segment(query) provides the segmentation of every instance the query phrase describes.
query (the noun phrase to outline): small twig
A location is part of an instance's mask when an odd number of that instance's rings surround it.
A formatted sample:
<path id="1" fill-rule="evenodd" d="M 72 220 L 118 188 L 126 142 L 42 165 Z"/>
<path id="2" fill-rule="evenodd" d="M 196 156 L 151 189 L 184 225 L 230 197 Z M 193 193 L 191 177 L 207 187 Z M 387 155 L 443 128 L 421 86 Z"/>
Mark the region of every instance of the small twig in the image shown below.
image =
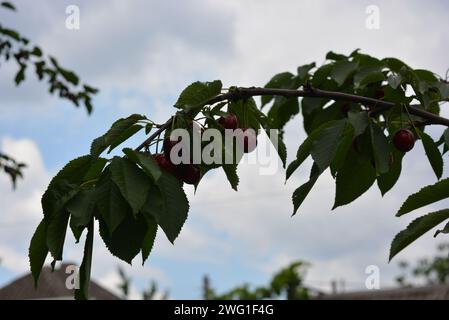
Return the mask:
<path id="1" fill-rule="evenodd" d="M 152 134 L 143 142 L 136 148 L 135 147 L 135 151 L 139 151 L 144 148 L 151 143 L 152 140 L 158 136 L 171 125 L 171 124 L 173 117 L 171 117 L 163 124 Z"/>
<path id="2" fill-rule="evenodd" d="M 407 113 L 408 119 L 409 117 L 409 122 L 412 126 L 415 131 L 420 139 L 421 139 L 421 136 L 419 132 L 416 127 L 415 128 L 414 122 L 411 118 L 411 116 L 406 105 L 402 106 L 404 107 Z"/>

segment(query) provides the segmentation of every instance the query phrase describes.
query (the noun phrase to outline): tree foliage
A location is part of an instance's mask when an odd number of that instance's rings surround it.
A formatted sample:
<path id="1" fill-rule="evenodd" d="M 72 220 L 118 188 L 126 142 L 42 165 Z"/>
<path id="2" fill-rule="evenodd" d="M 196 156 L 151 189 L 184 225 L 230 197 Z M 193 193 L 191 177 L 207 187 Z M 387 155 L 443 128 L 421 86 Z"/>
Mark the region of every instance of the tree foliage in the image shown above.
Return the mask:
<path id="1" fill-rule="evenodd" d="M 423 142 L 429 164 L 429 170 L 433 170 L 439 180 L 442 172 L 442 156 L 449 148 L 447 130 L 439 141 L 435 141 L 424 132 L 428 125 L 449 125 L 449 120 L 439 116 L 440 104 L 449 99 L 449 83 L 430 71 L 412 68 L 396 58 L 378 59 L 355 50 L 348 56 L 329 52 L 323 65 L 317 66 L 313 63 L 299 66 L 296 73 L 283 72 L 274 76 L 264 88 L 249 88 L 233 87 L 223 90 L 221 81 L 195 82 L 184 90 L 174 105 L 175 114 L 163 124 L 157 124 L 143 115 L 134 115 L 120 119 L 103 135 L 93 141 L 89 154 L 73 160 L 54 177 L 42 199 L 44 217 L 30 247 L 30 262 L 36 278 L 42 264 L 42 257 L 50 253 L 54 260 L 61 260 L 68 225 L 77 240 L 96 220 L 100 227 L 100 236 L 111 253 L 129 263 L 141 252 L 144 263 L 151 250 L 159 226 L 170 241 L 174 242 L 187 218 L 189 206 L 178 171 L 161 170 L 153 157 L 160 151 L 159 143 L 176 129 L 183 128 L 191 133 L 212 128 L 225 131 L 217 118 L 233 113 L 237 116 L 240 127 L 267 130 L 276 128 L 280 132 L 274 144 L 282 161 L 286 162 L 286 150 L 283 141 L 285 125 L 301 112 L 307 137 L 299 146 L 296 156 L 286 169 L 287 179 L 307 165 L 305 159 L 311 158 L 310 180 L 296 189 L 293 195 L 293 214 L 297 213 L 319 177 L 328 169 L 334 179 L 336 187 L 333 209 L 349 204 L 376 184 L 382 195 L 393 188 L 400 176 L 405 153 L 394 147 L 393 136 L 398 130 L 406 128 L 412 131 L 416 139 Z M 422 234 L 448 219 L 447 210 L 429 214 L 414 222 L 393 241 L 391 258 Z M 223 167 L 232 188 L 238 189 L 237 166 L 242 156 L 233 156 L 233 163 L 224 165 L 200 162 L 198 166 L 202 178 L 210 171 Z M 108 158 L 109 152 L 144 128 L 149 137 L 136 149 L 124 148 L 122 155 Z M 415 196 L 405 204 L 404 213 L 446 197 L 439 183 L 429 188 L 438 192 L 439 196 Z M 83 259 L 82 270 L 90 269 L 91 259 Z M 92 253 L 92 242 L 87 238 L 85 252 Z M 257 107 L 255 96 L 261 96 L 261 106 Z M 222 155 L 233 153 L 225 147 Z"/>
<path id="2" fill-rule="evenodd" d="M 168 291 L 163 292 L 159 292 L 157 283 L 153 279 L 150 283 L 148 287 L 141 291 L 142 300 L 154 300 L 158 298 L 162 300 L 167 300 L 169 296 Z M 127 275 L 123 268 L 119 267 L 118 272 L 120 278 L 120 282 L 117 286 L 121 293 L 124 299 L 129 299 L 132 280 L 130 276 Z"/>
<path id="3" fill-rule="evenodd" d="M 402 270 L 402 274 L 397 277 L 396 280 L 399 285 L 406 287 L 415 286 L 419 282 L 424 282 L 425 285 L 432 285 L 449 284 L 449 244 L 445 243 L 442 243 L 437 246 L 438 253 L 432 258 L 420 258 L 413 266 L 403 260 L 398 264 Z M 449 232 L 447 229 L 445 233 Z"/>
<path id="4" fill-rule="evenodd" d="M 268 284 L 264 286 L 253 288 L 248 284 L 244 284 L 236 287 L 222 294 L 217 294 L 210 286 L 208 278 L 205 278 L 205 285 L 203 289 L 203 299 L 210 300 L 247 300 L 270 299 L 276 299 L 299 300 L 308 299 L 310 294 L 309 290 L 304 284 L 304 280 L 309 263 L 301 261 L 296 261 L 276 272 Z"/>
<path id="5" fill-rule="evenodd" d="M 16 187 L 17 179 L 23 177 L 22 169 L 26 167 L 26 165 L 25 164 L 14 159 L 12 157 L 0 152 L 0 170 L 3 170 L 10 178 L 12 182 L 14 188 Z"/>

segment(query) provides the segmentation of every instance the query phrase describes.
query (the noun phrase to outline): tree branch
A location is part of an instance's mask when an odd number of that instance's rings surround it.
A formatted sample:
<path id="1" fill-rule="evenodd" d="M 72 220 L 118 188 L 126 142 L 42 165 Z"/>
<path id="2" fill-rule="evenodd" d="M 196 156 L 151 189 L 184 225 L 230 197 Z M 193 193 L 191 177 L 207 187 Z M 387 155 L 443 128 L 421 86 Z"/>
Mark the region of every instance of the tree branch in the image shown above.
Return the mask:
<path id="1" fill-rule="evenodd" d="M 286 98 L 301 97 L 324 98 L 336 101 L 345 101 L 364 104 L 376 107 L 376 112 L 382 112 L 395 106 L 395 103 L 377 99 L 352 94 L 333 91 L 328 91 L 306 86 L 304 90 L 283 89 L 265 88 L 252 87 L 248 88 L 239 87 L 232 91 L 218 95 L 206 101 L 202 105 L 210 105 L 227 100 L 236 100 L 248 98 L 256 96 L 266 96 L 270 95 L 277 96 L 281 96 Z M 442 117 L 421 109 L 415 106 L 407 106 L 409 113 L 426 119 L 426 124 L 431 125 L 440 125 L 449 126 L 449 119 Z M 139 151 L 148 145 L 152 140 L 158 136 L 171 125 L 172 117 L 140 145 L 134 150 Z"/>
<path id="2" fill-rule="evenodd" d="M 137 152 L 149 145 L 153 139 L 154 139 L 157 137 L 171 125 L 173 118 L 174 117 L 171 117 L 163 124 L 152 134 L 134 150 Z"/>

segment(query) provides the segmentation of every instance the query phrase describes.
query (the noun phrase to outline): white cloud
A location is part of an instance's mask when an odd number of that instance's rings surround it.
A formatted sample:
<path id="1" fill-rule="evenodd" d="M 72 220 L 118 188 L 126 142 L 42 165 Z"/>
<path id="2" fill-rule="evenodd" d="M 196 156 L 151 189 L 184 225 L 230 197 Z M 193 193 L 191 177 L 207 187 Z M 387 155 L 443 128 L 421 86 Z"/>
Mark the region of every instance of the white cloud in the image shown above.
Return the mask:
<path id="1" fill-rule="evenodd" d="M 104 87 L 127 89 L 131 87 L 140 89 L 142 92 L 160 95 L 170 93 L 184 85 L 182 79 L 189 78 L 194 74 L 199 75 L 206 73 L 201 71 L 215 66 L 222 59 L 232 56 L 232 21 L 228 11 L 219 9 L 212 1 L 189 0 L 180 2 L 135 1 L 133 5 L 126 4 L 121 1 L 97 2 L 86 2 L 81 9 L 81 27 L 79 31 L 73 32 L 62 27 L 58 19 L 53 19 L 54 24 L 50 31 L 40 40 L 49 50 L 69 63 L 78 64 L 81 72 Z M 203 63 L 202 69 L 197 67 Z"/>
<path id="2" fill-rule="evenodd" d="M 135 0 L 132 6 L 119 1 L 98 2 L 79 1 L 81 17 L 81 29 L 76 31 L 64 28 L 65 8 L 71 1 L 61 1 L 56 4 L 51 1 L 43 1 L 37 5 L 18 1 L 19 10 L 15 20 L 6 19 L 7 24 L 13 26 L 20 25 L 20 31 L 37 43 L 49 54 L 56 57 L 63 66 L 73 70 L 81 76 L 82 81 L 101 88 L 100 93 L 94 102 L 115 99 L 119 96 L 126 96 L 130 88 L 141 95 L 147 96 L 151 95 L 155 100 L 168 97 L 172 100 L 186 85 L 201 78 L 206 81 L 217 66 L 228 59 L 233 59 L 234 54 L 233 33 L 234 35 L 233 20 L 230 12 L 213 1 L 190 0 L 181 2 L 167 1 L 163 2 Z M 10 102 L 3 107 L 13 115 L 34 110 L 42 111 L 42 106 L 53 107 L 58 101 L 45 94 L 45 85 L 37 82 L 32 70 L 28 70 L 27 75 L 30 80 L 17 90 L 13 90 L 13 80 L 16 69 L 12 64 L 5 70 L 5 76 L 0 84 L 7 89 L 4 99 Z M 160 109 L 147 105 L 154 112 L 162 111 L 167 117 L 167 109 L 174 101 L 165 103 Z M 129 101 L 120 103 L 119 110 L 125 105 L 129 109 Z M 46 23 L 42 24 L 37 18 L 47 17 Z M 133 100 L 131 108 L 137 106 Z"/>
<path id="3" fill-rule="evenodd" d="M 232 253 L 232 249 L 229 244 L 223 242 L 216 238 L 211 237 L 208 233 L 206 229 L 187 222 L 184 226 L 179 236 L 173 245 L 167 240 L 161 229 L 159 229 L 158 234 L 153 253 L 151 254 L 167 257 L 173 260 L 218 263 L 223 263 L 228 256 Z M 195 216 L 195 211 L 194 210 L 189 213 Z M 215 256 L 218 251 L 220 253 L 220 257 Z"/>
<path id="4" fill-rule="evenodd" d="M 27 225 L 35 223 L 39 219 L 41 214 L 40 203 L 40 198 L 49 180 L 49 175 L 44 166 L 42 157 L 37 145 L 33 140 L 27 139 L 15 139 L 8 137 L 4 137 L 1 141 L 1 150 L 16 159 L 17 161 L 26 163 L 27 167 L 23 169 L 24 179 L 19 179 L 17 183 L 17 190 L 13 191 L 10 179 L 5 173 L 0 174 L 0 188 L 2 195 L 2 201 L 4 205 L 2 209 L 3 213 L 0 217 L 1 225 L 5 227 L 8 223 L 12 224 L 21 222 Z"/>
<path id="5" fill-rule="evenodd" d="M 0 150 L 13 157 L 18 161 L 25 162 L 28 166 L 23 170 L 24 178 L 19 180 L 17 186 L 17 190 L 13 191 L 9 177 L 0 172 L 0 191 L 2 195 L 2 208 L 0 216 L 0 244 L 1 242 L 0 254 L 3 266 L 14 272 L 23 272 L 27 271 L 28 262 L 27 255 L 28 242 L 34 230 L 42 216 L 40 202 L 40 198 L 44 191 L 49 180 L 49 175 L 44 166 L 42 156 L 38 147 L 34 141 L 30 139 L 15 139 L 8 137 L 2 137 Z"/>
<path id="6" fill-rule="evenodd" d="M 11 271 L 20 273 L 25 272 L 28 268 L 28 262 L 24 257 L 23 253 L 16 250 L 7 245 L 0 245 L 1 260 L 2 266 L 6 268 Z"/>

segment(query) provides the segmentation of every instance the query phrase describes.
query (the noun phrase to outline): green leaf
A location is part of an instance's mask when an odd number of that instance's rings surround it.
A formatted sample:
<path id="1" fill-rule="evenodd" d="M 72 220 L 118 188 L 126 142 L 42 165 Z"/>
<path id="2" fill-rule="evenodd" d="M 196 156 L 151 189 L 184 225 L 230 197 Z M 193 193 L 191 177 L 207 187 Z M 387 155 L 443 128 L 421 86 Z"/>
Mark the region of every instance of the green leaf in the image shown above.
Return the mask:
<path id="1" fill-rule="evenodd" d="M 64 69 L 59 67 L 58 70 L 59 72 L 65 80 L 73 84 L 73 85 L 77 86 L 79 82 L 79 77 L 72 71 Z"/>
<path id="2" fill-rule="evenodd" d="M 58 174 L 54 177 L 50 183 L 50 186 L 54 182 L 62 180 L 66 180 L 71 183 L 75 184 L 79 184 L 87 180 L 85 178 L 91 178 L 88 173 L 91 173 L 90 169 L 94 166 L 98 164 L 97 158 L 95 158 L 89 155 L 85 155 L 72 160 L 58 172 Z"/>
<path id="3" fill-rule="evenodd" d="M 222 116 L 227 114 L 223 111 L 222 112 L 222 108 L 228 104 L 227 100 L 222 102 L 218 103 L 214 105 L 212 109 L 210 111 L 210 115 L 218 115 Z M 207 112 L 206 113 L 207 115 Z"/>
<path id="4" fill-rule="evenodd" d="M 317 135 L 312 144 L 311 155 L 313 159 L 321 171 L 323 171 L 329 166 L 333 159 L 337 150 L 343 131 L 346 125 L 346 120 L 339 120 L 335 121 L 333 125 L 321 130 Z"/>
<path id="5" fill-rule="evenodd" d="M 93 106 L 91 102 L 91 99 L 90 98 L 86 98 L 84 99 L 84 103 L 87 113 L 90 115 L 91 114 L 93 110 Z"/>
<path id="6" fill-rule="evenodd" d="M 29 259 L 31 272 L 33 276 L 34 280 L 35 287 L 37 287 L 39 276 L 45 261 L 48 254 L 48 248 L 46 243 L 47 233 L 47 228 L 45 220 L 43 219 L 38 226 L 31 240 L 29 248 Z"/>
<path id="7" fill-rule="evenodd" d="M 275 148 L 282 162 L 284 169 L 286 165 L 287 155 L 287 149 L 282 137 L 282 134 L 280 134 L 279 130 L 273 129 L 268 125 L 264 124 L 261 126 L 263 126 L 267 135 L 270 140 L 270 141 Z M 273 131 L 273 135 L 269 135 L 271 130 L 276 130 L 277 132 Z"/>
<path id="8" fill-rule="evenodd" d="M 62 253 L 66 232 L 67 225 L 70 213 L 68 212 L 66 207 L 71 200 L 76 196 L 79 191 L 78 185 L 83 182 L 97 177 L 101 171 L 105 163 L 105 159 L 88 156 L 83 156 L 69 162 L 51 181 L 47 189 L 42 198 L 42 206 L 44 215 L 47 220 L 47 246 L 55 259 L 62 259 Z M 89 215 L 89 212 L 82 212 L 77 211 L 80 215 L 80 217 L 74 216 L 71 221 L 71 226 L 77 241 L 83 229 L 77 227 L 77 218 L 81 218 L 85 214 Z M 79 210 L 84 210 L 84 207 Z"/>
<path id="9" fill-rule="evenodd" d="M 126 158 L 114 157 L 109 167 L 110 169 L 112 181 L 118 186 L 122 195 L 131 207 L 135 216 L 139 212 L 146 200 L 148 192 L 150 188 L 150 181 L 144 172 L 137 167 L 136 164 Z"/>
<path id="10" fill-rule="evenodd" d="M 444 229 L 440 229 L 435 232 L 434 237 L 437 237 L 440 233 L 447 234 L 449 233 L 449 222 L 442 228 Z"/>
<path id="11" fill-rule="evenodd" d="M 148 194 L 147 202 L 142 209 L 142 213 L 147 216 L 154 217 L 166 235 L 170 242 L 174 242 L 186 220 L 189 208 L 189 204 L 181 183 L 173 176 L 164 172 L 157 184 L 157 186 L 152 186 Z"/>
<path id="12" fill-rule="evenodd" d="M 47 241 L 46 239 L 48 249 L 55 261 L 56 260 L 62 260 L 62 256 L 63 250 L 66 234 L 69 217 L 70 215 L 68 211 L 62 210 L 57 214 L 53 216 L 47 220 Z"/>
<path id="13" fill-rule="evenodd" d="M 374 159 L 377 174 L 383 174 L 389 171 L 390 167 L 390 149 L 387 137 L 384 134 L 382 130 L 378 125 L 373 122 L 370 123 L 371 137 L 371 143 L 372 143 Z"/>
<path id="14" fill-rule="evenodd" d="M 409 196 L 396 214 L 396 216 L 401 216 L 412 211 L 433 203 L 444 199 L 449 198 L 449 178 L 446 178 L 432 185 L 426 186 L 416 193 Z"/>
<path id="15" fill-rule="evenodd" d="M 329 60 L 339 61 L 340 60 L 346 60 L 348 57 L 344 55 L 335 53 L 336 52 L 330 51 L 326 54 L 326 59 Z"/>
<path id="16" fill-rule="evenodd" d="M 303 65 L 297 68 L 297 76 L 299 79 L 299 84 L 304 85 L 306 81 L 309 77 L 309 71 L 317 66 L 316 65 L 314 62 L 309 64 Z"/>
<path id="17" fill-rule="evenodd" d="M 339 86 L 342 86 L 350 75 L 357 70 L 357 63 L 341 60 L 343 61 L 337 61 L 334 65 L 332 71 L 330 75 L 332 79 L 336 81 Z"/>
<path id="18" fill-rule="evenodd" d="M 80 285 L 79 289 L 75 289 L 75 300 L 85 300 L 89 299 L 89 290 L 91 275 L 92 256 L 93 250 L 93 244 L 94 224 L 93 219 L 89 225 L 85 243 L 83 259 L 82 263 L 79 270 L 79 285 Z"/>
<path id="19" fill-rule="evenodd" d="M 0 34 L 6 35 L 7 36 L 17 41 L 20 41 L 21 39 L 20 35 L 17 31 L 9 29 L 3 28 L 0 27 Z"/>
<path id="20" fill-rule="evenodd" d="M 16 9 L 14 5 L 9 2 L 4 1 L 0 3 L 1 6 L 8 9 L 15 11 Z"/>
<path id="21" fill-rule="evenodd" d="M 346 119 L 342 103 L 332 103 L 325 108 L 318 110 L 314 112 L 309 116 L 304 115 L 304 122 L 303 120 L 304 128 L 308 134 L 323 124 L 333 120 L 337 120 Z"/>
<path id="22" fill-rule="evenodd" d="M 404 153 L 399 151 L 395 148 L 391 148 L 392 150 L 392 164 L 389 171 L 385 173 L 378 176 L 377 178 L 377 182 L 379 189 L 381 192 L 382 196 L 386 194 L 397 182 L 400 176 L 402 168 L 402 160 Z"/>
<path id="23" fill-rule="evenodd" d="M 443 171 L 443 162 L 441 154 L 438 149 L 438 147 L 431 137 L 422 131 L 418 131 L 421 138 L 426 154 L 435 174 L 438 179 L 440 179 L 442 175 Z"/>
<path id="24" fill-rule="evenodd" d="M 313 75 L 312 81 L 312 85 L 315 87 L 321 87 L 321 86 L 327 79 L 331 72 L 333 68 L 333 64 L 325 64 L 323 65 L 317 69 Z"/>
<path id="25" fill-rule="evenodd" d="M 254 128 L 252 129 L 258 130 L 260 126 L 261 117 L 261 112 L 258 108 L 253 98 L 243 100 L 234 101 L 230 101 L 228 108 L 228 112 L 233 113 L 237 116 L 241 127 L 250 128 Z"/>
<path id="26" fill-rule="evenodd" d="M 26 66 L 25 64 L 21 64 L 21 66 L 18 72 L 17 72 L 14 80 L 16 85 L 18 85 L 25 80 L 25 76 Z"/>
<path id="27" fill-rule="evenodd" d="M 401 84 L 402 80 L 402 79 L 401 75 L 397 74 L 390 74 L 387 79 L 388 83 L 393 89 L 397 89 L 400 84 Z"/>
<path id="28" fill-rule="evenodd" d="M 354 79 L 354 84 L 356 88 L 360 88 L 365 86 L 371 83 L 380 82 L 385 80 L 385 75 L 381 72 L 379 67 L 366 67 L 362 68 L 355 74 Z"/>
<path id="29" fill-rule="evenodd" d="M 136 220 L 131 214 L 127 214 L 120 225 L 111 233 L 107 232 L 109 231 L 104 221 L 100 218 L 100 234 L 106 246 L 113 255 L 130 264 L 134 258 L 140 251 L 148 229 L 145 219 L 142 215 L 138 215 Z"/>
<path id="30" fill-rule="evenodd" d="M 286 98 L 281 96 L 277 96 L 274 102 L 267 115 L 273 128 L 282 129 L 289 120 L 295 115 L 299 113 L 299 103 L 297 97 L 290 98 Z"/>
<path id="31" fill-rule="evenodd" d="M 410 103 L 413 99 L 412 97 L 408 97 L 406 96 L 404 91 L 400 88 L 394 89 L 389 86 L 386 86 L 381 89 L 384 91 L 384 100 L 387 101 L 395 103 L 398 105 L 403 104 L 409 105 Z M 390 111 L 392 112 L 396 112 L 395 108 Z"/>
<path id="32" fill-rule="evenodd" d="M 88 93 L 92 94 L 96 94 L 98 93 L 99 89 L 92 87 L 88 85 L 83 85 L 84 90 Z"/>
<path id="33" fill-rule="evenodd" d="M 153 128 L 153 124 L 151 123 L 149 123 L 145 125 L 145 134 L 148 135 L 151 131 Z"/>
<path id="34" fill-rule="evenodd" d="M 85 228 L 85 226 L 77 226 L 76 224 L 76 220 L 71 216 L 70 215 L 69 226 L 75 239 L 77 244 L 79 243 L 80 239 Z"/>
<path id="35" fill-rule="evenodd" d="M 288 180 L 291 175 L 310 155 L 314 140 L 317 138 L 321 130 L 325 129 L 334 125 L 336 121 L 329 121 L 313 131 L 304 141 L 300 146 L 297 151 L 296 158 L 293 162 L 288 165 L 286 172 L 286 180 Z"/>
<path id="36" fill-rule="evenodd" d="M 402 68 L 406 69 L 410 69 L 410 67 L 400 60 L 395 58 L 385 58 L 381 60 L 383 64 L 387 65 L 390 69 L 391 70 L 397 73 L 401 71 Z"/>
<path id="37" fill-rule="evenodd" d="M 142 246 L 141 253 L 142 251 L 142 265 L 145 265 L 144 264 L 152 250 L 156 236 L 157 232 L 158 225 L 154 218 L 146 216 L 146 220 L 147 226 L 148 228 L 143 241 Z"/>
<path id="38" fill-rule="evenodd" d="M 61 179 L 62 176 L 73 181 L 76 178 L 70 176 L 71 170 L 73 169 L 75 173 L 79 167 L 74 166 L 74 162 L 71 162 L 52 180 L 47 190 L 42 198 L 42 205 L 46 222 L 47 228 L 46 232 L 48 236 L 46 240 L 48 249 L 55 260 L 61 260 L 69 216 L 69 212 L 65 208 L 67 202 L 71 200 L 78 192 L 77 186 L 65 179 Z"/>
<path id="39" fill-rule="evenodd" d="M 109 154 L 109 153 L 119 145 L 125 141 L 127 140 L 138 132 L 144 127 L 140 125 L 132 125 L 121 134 L 119 138 L 116 139 L 111 143 L 107 153 Z"/>
<path id="40" fill-rule="evenodd" d="M 82 190 L 72 199 L 67 203 L 66 209 L 71 215 L 70 225 L 75 228 L 80 227 L 86 227 L 92 219 L 96 202 L 96 198 L 97 194 L 95 189 L 88 189 L 86 190 Z M 80 237 L 76 237 L 78 241 Z"/>
<path id="41" fill-rule="evenodd" d="M 328 100 L 323 98 L 304 97 L 301 101 L 301 105 L 303 114 L 308 115 L 320 109 L 325 105 Z"/>
<path id="42" fill-rule="evenodd" d="M 438 88 L 438 89 L 440 93 L 440 98 L 443 100 L 449 99 L 449 83 L 443 82 L 439 82 L 434 85 Z"/>
<path id="43" fill-rule="evenodd" d="M 41 200 L 43 211 L 46 221 L 46 246 L 55 260 L 61 260 L 69 216 L 69 214 L 64 207 L 78 192 L 77 185 L 73 183 L 78 183 L 82 181 L 84 172 L 80 172 L 80 169 L 86 169 L 91 162 L 89 158 L 85 157 L 81 157 L 70 162 L 53 178 L 48 187 Z"/>
<path id="44" fill-rule="evenodd" d="M 211 82 L 195 82 L 190 85 L 185 89 L 183 91 L 174 106 L 181 109 L 190 109 L 195 108 L 201 106 L 205 103 L 210 99 L 220 94 L 221 93 L 222 85 L 221 81 L 217 80 Z"/>
<path id="45" fill-rule="evenodd" d="M 316 137 L 311 134 L 299 147 L 297 153 L 296 158 L 292 163 L 291 162 L 287 168 L 286 175 L 286 180 L 288 180 L 291 175 L 309 156 L 311 151 L 313 139 Z"/>
<path id="46" fill-rule="evenodd" d="M 365 132 L 366 129 L 369 123 L 368 113 L 364 112 L 348 112 L 348 121 L 350 122 L 354 129 L 354 136 L 358 136 Z"/>
<path id="47" fill-rule="evenodd" d="M 294 208 L 292 216 L 293 215 L 295 215 L 297 211 L 313 187 L 322 172 L 316 164 L 317 163 L 314 163 L 311 170 L 310 176 L 308 181 L 296 189 L 293 194 L 292 199 Z"/>
<path id="48" fill-rule="evenodd" d="M 132 215 L 132 210 L 127 202 L 123 197 L 118 187 L 112 180 L 110 171 L 107 169 L 98 183 L 96 189 L 96 199 L 99 212 L 111 233 L 120 225 L 127 214 Z"/>
<path id="49" fill-rule="evenodd" d="M 277 74 L 271 78 L 269 82 L 263 87 L 265 88 L 279 88 L 290 89 L 293 82 L 294 75 L 292 73 L 288 72 L 284 72 Z M 275 97 L 273 96 L 269 95 L 265 95 L 261 97 L 261 109 L 267 104 Z"/>
<path id="50" fill-rule="evenodd" d="M 49 219 L 59 215 L 61 211 L 63 211 L 66 204 L 70 200 L 75 196 L 78 191 L 77 186 L 68 182 L 67 180 L 56 180 L 51 182 L 48 188 L 41 199 L 44 216 Z"/>
<path id="51" fill-rule="evenodd" d="M 135 124 L 140 120 L 147 119 L 142 115 L 134 114 L 128 117 L 120 119 L 113 123 L 111 127 L 104 135 L 100 137 L 95 139 L 92 143 L 90 151 L 91 155 L 97 157 L 110 146 L 109 153 L 117 146 L 130 137 L 143 127 Z"/>
<path id="52" fill-rule="evenodd" d="M 90 164 L 90 168 L 86 171 L 83 178 L 83 182 L 85 182 L 95 180 L 99 178 L 108 160 L 104 158 L 100 158 L 92 157 L 92 160 Z"/>
<path id="53" fill-rule="evenodd" d="M 413 74 L 420 80 L 423 81 L 430 83 L 434 83 L 440 81 L 435 76 L 433 72 L 427 70 L 421 69 L 417 69 L 413 70 Z"/>
<path id="54" fill-rule="evenodd" d="M 338 171 L 336 179 L 336 189 L 335 202 L 332 210 L 343 205 L 348 204 L 359 197 L 369 189 L 376 179 L 375 171 L 370 161 L 355 151 L 350 149 L 343 167 Z"/>
<path id="55" fill-rule="evenodd" d="M 235 191 L 239 191 L 237 189 L 239 181 L 239 178 L 237 174 L 237 164 L 223 164 L 223 166 L 222 167 L 228 180 L 231 185 L 231 186 Z"/>
<path id="56" fill-rule="evenodd" d="M 416 219 L 409 224 L 406 229 L 405 229 L 396 235 L 391 245 L 390 252 L 389 260 L 391 261 L 391 259 L 406 247 L 424 234 L 444 221 L 449 218 L 449 209 L 442 210 L 430 213 Z"/>
<path id="57" fill-rule="evenodd" d="M 297 170 L 302 163 L 303 162 L 299 160 L 301 159 L 294 159 L 288 166 L 286 172 L 286 180 L 288 180 L 291 175 Z M 308 158 L 309 154 L 309 152 L 307 155 Z"/>
<path id="58" fill-rule="evenodd" d="M 42 54 L 42 50 L 39 47 L 35 46 L 31 52 L 32 55 L 39 57 L 41 57 L 43 53 Z"/>
<path id="59" fill-rule="evenodd" d="M 145 153 L 137 152 L 128 148 L 123 149 L 123 151 L 128 157 L 131 160 L 140 166 L 147 175 L 151 178 L 153 182 L 157 182 L 161 175 L 162 175 L 162 171 L 153 158 L 152 155 Z"/>
<path id="60" fill-rule="evenodd" d="M 439 93 L 431 91 L 428 91 L 423 94 L 421 100 L 419 101 L 422 101 L 427 111 L 428 111 L 434 114 L 439 115 L 440 111 L 440 106 L 438 102 L 440 99 Z"/>
<path id="61" fill-rule="evenodd" d="M 338 143 L 338 146 L 330 166 L 332 175 L 335 176 L 337 172 L 344 164 L 347 154 L 352 146 L 354 139 L 354 128 L 348 123 L 346 123 L 342 136 L 342 137 Z"/>
<path id="62" fill-rule="evenodd" d="M 59 68 L 59 64 L 57 60 L 57 59 L 52 56 L 49 56 L 49 59 L 55 68 Z"/>
<path id="63" fill-rule="evenodd" d="M 445 129 L 445 130 L 443 134 L 444 143 L 445 143 L 448 148 L 449 146 L 449 128 Z"/>
<path id="64" fill-rule="evenodd" d="M 384 64 L 378 59 L 366 54 L 363 54 L 359 52 L 356 52 L 352 54 L 354 61 L 358 63 L 360 68 L 361 67 L 374 67 L 383 68 Z"/>

